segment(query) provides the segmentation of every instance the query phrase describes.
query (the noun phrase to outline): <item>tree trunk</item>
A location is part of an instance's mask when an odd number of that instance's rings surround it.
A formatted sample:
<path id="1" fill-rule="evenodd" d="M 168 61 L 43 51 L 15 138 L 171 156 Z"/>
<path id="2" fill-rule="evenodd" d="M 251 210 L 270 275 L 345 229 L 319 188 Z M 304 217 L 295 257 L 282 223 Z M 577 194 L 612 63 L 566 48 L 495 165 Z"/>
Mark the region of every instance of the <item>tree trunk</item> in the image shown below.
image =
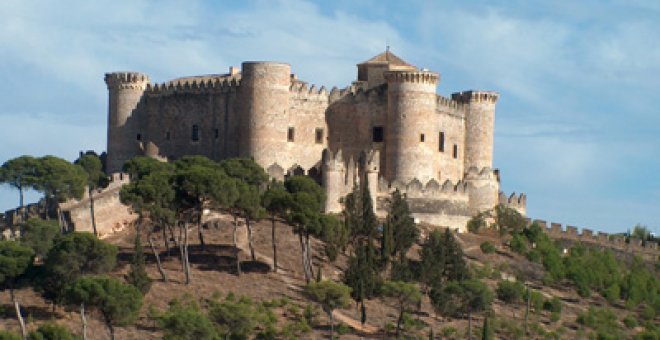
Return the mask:
<path id="1" fill-rule="evenodd" d="M 22 185 L 20 185 L 18 186 L 19 194 L 19 207 L 22 208 L 24 207 L 24 194 Z"/>
<path id="2" fill-rule="evenodd" d="M 330 321 L 331 331 L 331 335 L 330 339 L 334 339 L 334 319 L 332 313 L 332 311 L 331 310 L 328 314 L 329 319 Z"/>
<path id="3" fill-rule="evenodd" d="M 246 226 L 248 234 L 248 242 L 251 255 L 252 261 L 256 261 L 256 258 L 252 240 L 252 230 L 249 216 L 246 214 L 245 220 L 246 222 Z"/>
<path id="4" fill-rule="evenodd" d="M 467 337 L 468 339 L 472 339 L 471 326 L 472 319 L 471 318 L 471 311 L 469 311 L 468 314 L 468 331 Z"/>
<path id="5" fill-rule="evenodd" d="M 87 322 L 85 314 L 85 304 L 83 303 L 81 303 L 80 312 L 81 321 L 82 325 L 82 336 L 83 340 L 87 340 L 87 334 L 86 336 L 87 326 Z"/>
<path id="6" fill-rule="evenodd" d="M 400 339 L 400 334 L 401 326 L 403 319 L 403 314 L 404 314 L 403 310 L 401 310 L 399 316 L 398 321 L 397 319 L 396 337 L 398 339 Z"/>
<path id="7" fill-rule="evenodd" d="M 198 230 L 198 235 L 200 243 L 201 250 L 204 250 L 205 248 L 205 244 L 203 235 L 202 230 L 202 220 L 203 208 L 200 208 L 197 222 Z"/>
<path id="8" fill-rule="evenodd" d="M 88 186 L 88 191 L 90 203 L 90 206 L 91 220 L 94 236 L 98 237 L 97 227 L 96 225 L 95 216 L 94 205 L 93 190 L 91 186 Z"/>
<path id="9" fill-rule="evenodd" d="M 303 238 L 302 232 L 298 232 L 299 238 L 299 240 L 301 248 L 303 270 L 305 278 L 307 284 L 309 284 L 310 280 L 310 276 L 308 272 L 307 260 L 306 251 L 306 247 Z"/>
<path id="10" fill-rule="evenodd" d="M 239 255 L 240 250 L 239 249 L 237 243 L 237 217 L 238 216 L 234 215 L 233 237 L 233 239 L 235 254 L 236 265 L 237 275 L 240 276 L 241 274 L 241 269 Z"/>
<path id="11" fill-rule="evenodd" d="M 170 255 L 170 249 L 169 242 L 166 230 L 166 226 L 162 226 L 161 229 L 162 229 L 163 239 L 164 245 L 167 252 L 167 256 L 169 259 Z"/>
<path id="12" fill-rule="evenodd" d="M 168 228 L 170 231 L 171 238 L 173 242 L 175 247 L 179 247 L 179 243 L 177 241 L 177 237 L 176 239 L 175 234 L 174 227 L 172 226 L 168 226 Z"/>
<path id="13" fill-rule="evenodd" d="M 24 320 L 22 316 L 20 305 L 15 296 L 13 288 L 10 288 L 10 294 L 12 302 L 14 305 L 15 310 L 17 318 L 18 321 L 21 329 L 22 338 L 25 339 L 27 338 L 27 333 L 25 324 Z"/>
<path id="14" fill-rule="evenodd" d="M 527 290 L 527 294 L 526 309 L 525 313 L 524 330 L 524 335 L 527 336 L 528 332 L 528 323 L 530 304 L 530 290 L 528 286 Z"/>
<path id="15" fill-rule="evenodd" d="M 66 233 L 67 229 L 66 231 L 63 221 L 62 213 L 60 207 L 58 203 L 56 208 L 57 212 L 58 223 L 62 234 Z"/>
<path id="16" fill-rule="evenodd" d="M 185 229 L 184 232 L 184 243 L 185 265 L 185 270 L 186 284 L 190 284 L 190 268 L 189 257 L 188 248 L 189 244 L 188 229 L 188 224 L 187 222 L 183 224 Z"/>
<path id="17" fill-rule="evenodd" d="M 186 268 L 185 261 L 185 253 L 183 241 L 183 227 L 179 222 L 179 228 L 178 245 L 180 253 L 180 257 L 182 269 L 182 271 L 185 275 Z"/>
<path id="18" fill-rule="evenodd" d="M 277 270 L 277 256 L 276 235 L 276 227 L 275 216 L 273 215 L 271 216 L 272 226 L 272 238 L 273 258 L 273 271 L 276 272 Z"/>
<path id="19" fill-rule="evenodd" d="M 311 248 L 309 238 L 310 240 L 309 233 L 306 233 L 305 238 L 305 244 L 307 260 L 308 269 L 311 277 L 313 275 L 314 271 L 312 256 L 312 250 Z"/>
<path id="20" fill-rule="evenodd" d="M 158 252 L 157 251 L 155 247 L 153 242 L 152 235 L 149 235 L 148 238 L 149 243 L 152 251 L 155 257 L 157 263 L 157 267 L 161 275 L 163 282 L 168 282 L 167 277 L 162 267 Z"/>
<path id="21" fill-rule="evenodd" d="M 115 331 L 113 325 L 110 323 L 111 322 L 106 320 L 106 324 L 109 330 L 110 334 L 111 340 L 115 340 Z"/>

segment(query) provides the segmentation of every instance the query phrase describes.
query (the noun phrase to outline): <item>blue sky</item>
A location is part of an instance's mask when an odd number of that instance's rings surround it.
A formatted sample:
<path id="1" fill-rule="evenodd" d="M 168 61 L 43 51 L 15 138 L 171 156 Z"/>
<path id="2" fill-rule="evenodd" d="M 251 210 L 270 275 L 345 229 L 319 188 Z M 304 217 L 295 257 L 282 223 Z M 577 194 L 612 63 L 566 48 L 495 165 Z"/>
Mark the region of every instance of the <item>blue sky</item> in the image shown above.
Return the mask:
<path id="1" fill-rule="evenodd" d="M 0 120 L 0 162 L 23 154 L 40 155 L 53 154 L 73 161 L 79 150 L 105 150 L 107 97 L 103 73 L 120 70 L 142 71 L 158 82 L 185 75 L 221 73 L 245 60 L 275 60 L 289 62 L 298 77 L 327 88 L 347 86 L 356 76 L 355 65 L 383 51 L 386 45 L 407 61 L 442 74 L 438 92 L 444 95 L 467 89 L 497 90 L 500 94 L 496 116 L 494 165 L 501 170 L 503 191 L 527 193 L 529 216 L 609 232 L 624 231 L 639 222 L 660 233 L 660 113 L 658 107 L 660 80 L 660 1 L 475 1 L 469 2 L 443 1 L 285 1 L 50 1 L 5 0 L 0 3 Z M 0 191 L 0 211 L 17 205 L 18 193 L 4 187 Z"/>

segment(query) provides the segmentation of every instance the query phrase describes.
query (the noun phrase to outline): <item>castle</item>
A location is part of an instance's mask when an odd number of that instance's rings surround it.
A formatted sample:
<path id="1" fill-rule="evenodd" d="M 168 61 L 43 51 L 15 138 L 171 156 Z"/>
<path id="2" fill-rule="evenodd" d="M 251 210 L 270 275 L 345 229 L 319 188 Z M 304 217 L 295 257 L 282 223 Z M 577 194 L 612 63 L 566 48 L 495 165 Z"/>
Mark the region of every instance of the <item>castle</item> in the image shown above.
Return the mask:
<path id="1" fill-rule="evenodd" d="M 341 212 L 341 199 L 350 192 L 357 181 L 367 179 L 378 216 L 384 216 L 388 197 L 396 188 L 405 193 L 413 214 L 420 222 L 463 229 L 470 217 L 501 203 L 525 213 L 526 195 L 505 195 L 499 191 L 499 171 L 492 169 L 494 121 L 498 93 L 486 91 L 466 91 L 452 94 L 451 99 L 438 95 L 436 89 L 440 78 L 439 74 L 412 66 L 388 50 L 357 66 L 357 80 L 345 89 L 326 90 L 297 79 L 288 64 L 273 62 L 244 62 L 240 71 L 232 66 L 227 74 L 184 77 L 161 84 L 152 84 L 146 74 L 130 72 L 109 73 L 104 77 L 109 91 L 109 110 L 106 171 L 110 173 L 121 172 L 123 163 L 138 154 L 170 161 L 186 155 L 203 155 L 215 161 L 235 157 L 252 157 L 272 178 L 281 179 L 289 175 L 308 175 L 316 179 L 325 187 L 327 195 L 326 212 Z"/>

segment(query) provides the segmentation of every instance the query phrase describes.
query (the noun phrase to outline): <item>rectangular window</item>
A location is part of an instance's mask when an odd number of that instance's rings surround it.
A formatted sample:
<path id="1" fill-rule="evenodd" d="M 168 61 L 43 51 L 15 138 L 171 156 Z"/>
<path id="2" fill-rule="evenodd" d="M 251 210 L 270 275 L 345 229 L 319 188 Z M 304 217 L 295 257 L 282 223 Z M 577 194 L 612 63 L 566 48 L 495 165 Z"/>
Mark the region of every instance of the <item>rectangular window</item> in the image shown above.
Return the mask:
<path id="1" fill-rule="evenodd" d="M 426 135 L 422 134 L 420 136 L 420 142 L 422 142 L 422 144 L 425 140 L 425 136 Z"/>
<path id="2" fill-rule="evenodd" d="M 197 125 L 193 125 L 192 128 L 192 135 L 191 137 L 192 141 L 199 141 L 200 138 L 199 133 L 199 126 Z"/>
<path id="3" fill-rule="evenodd" d="M 383 127 L 381 126 L 374 126 L 372 132 L 372 141 L 378 143 L 383 142 Z"/>
<path id="4" fill-rule="evenodd" d="M 170 131 L 167 131 L 165 137 L 166 140 L 170 140 L 171 139 L 171 135 Z"/>
<path id="5" fill-rule="evenodd" d="M 141 141 L 141 134 L 138 133 L 136 137 L 137 140 L 140 141 Z"/>
<path id="6" fill-rule="evenodd" d="M 289 127 L 288 129 L 287 138 L 288 142 L 294 142 L 295 138 L 295 132 L 294 127 Z"/>
<path id="7" fill-rule="evenodd" d="M 453 146 L 453 158 L 456 159 L 458 158 L 458 147 L 455 143 Z"/>
<path id="8" fill-rule="evenodd" d="M 214 130 L 214 138 L 217 140 L 219 137 L 219 130 L 220 129 L 216 128 Z"/>
<path id="9" fill-rule="evenodd" d="M 439 135 L 439 150 L 440 152 L 444 152 L 445 150 L 445 136 L 444 132 L 440 132 Z"/>
<path id="10" fill-rule="evenodd" d="M 317 128 L 315 131 L 315 141 L 317 144 L 321 144 L 323 143 L 324 133 L 323 129 L 321 128 Z"/>

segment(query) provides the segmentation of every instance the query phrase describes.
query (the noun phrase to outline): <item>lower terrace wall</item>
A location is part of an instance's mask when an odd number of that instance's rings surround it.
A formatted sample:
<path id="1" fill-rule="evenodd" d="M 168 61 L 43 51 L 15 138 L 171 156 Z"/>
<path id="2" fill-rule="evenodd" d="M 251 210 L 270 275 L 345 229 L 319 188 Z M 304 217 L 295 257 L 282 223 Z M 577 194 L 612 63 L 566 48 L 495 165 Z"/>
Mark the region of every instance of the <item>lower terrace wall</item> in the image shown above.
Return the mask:
<path id="1" fill-rule="evenodd" d="M 119 192 L 124 184 L 128 183 L 129 179 L 127 174 L 113 174 L 112 181 L 108 187 L 99 191 L 93 191 L 95 214 L 95 219 L 97 227 L 97 231 L 100 238 L 106 237 L 116 232 L 127 228 L 130 224 L 136 220 L 138 216 L 130 211 L 129 207 L 121 203 L 119 197 Z M 85 195 L 80 201 L 76 200 L 70 200 L 60 205 L 63 212 L 68 218 L 72 230 L 80 232 L 93 232 L 89 196 Z"/>

